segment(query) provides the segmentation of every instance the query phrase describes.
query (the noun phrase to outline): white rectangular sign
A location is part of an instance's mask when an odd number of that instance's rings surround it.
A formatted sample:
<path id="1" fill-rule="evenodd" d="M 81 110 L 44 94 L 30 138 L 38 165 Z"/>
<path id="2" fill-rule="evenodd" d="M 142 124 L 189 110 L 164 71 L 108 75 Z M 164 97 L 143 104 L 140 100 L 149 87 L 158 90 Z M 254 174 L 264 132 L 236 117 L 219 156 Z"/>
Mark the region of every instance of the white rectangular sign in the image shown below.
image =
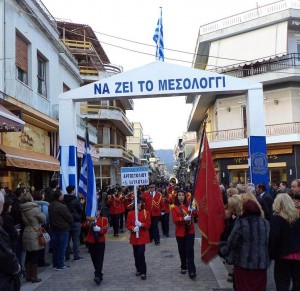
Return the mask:
<path id="1" fill-rule="evenodd" d="M 149 167 L 145 167 L 141 166 L 143 167 L 121 167 L 121 180 L 122 186 L 129 186 L 148 185 L 149 183 Z"/>

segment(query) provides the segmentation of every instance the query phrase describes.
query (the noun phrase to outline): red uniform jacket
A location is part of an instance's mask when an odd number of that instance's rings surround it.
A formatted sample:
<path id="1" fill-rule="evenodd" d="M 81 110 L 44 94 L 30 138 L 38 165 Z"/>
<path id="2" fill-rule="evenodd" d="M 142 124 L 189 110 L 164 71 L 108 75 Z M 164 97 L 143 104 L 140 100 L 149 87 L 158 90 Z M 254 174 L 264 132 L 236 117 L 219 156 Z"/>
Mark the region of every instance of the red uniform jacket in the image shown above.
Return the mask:
<path id="1" fill-rule="evenodd" d="M 164 203 L 162 195 L 160 192 L 155 192 L 154 198 L 150 192 L 144 192 L 142 195 L 142 199 L 144 203 L 145 207 L 145 209 L 151 213 L 151 216 L 159 216 L 162 214 L 160 213 L 164 211 Z"/>
<path id="2" fill-rule="evenodd" d="M 116 215 L 124 212 L 124 201 L 122 196 L 120 195 L 112 195 L 107 201 L 106 203 L 109 207 L 111 216 L 112 215 Z"/>
<path id="3" fill-rule="evenodd" d="M 176 193 L 174 189 L 175 189 L 175 186 L 170 186 L 168 189 L 168 194 L 170 195 L 171 203 L 172 204 L 173 204 L 175 199 Z"/>
<path id="4" fill-rule="evenodd" d="M 125 196 L 124 205 L 125 210 L 127 210 L 127 211 L 131 209 L 129 208 L 131 208 L 133 204 L 132 205 L 134 198 L 134 194 L 132 193 L 130 193 Z"/>
<path id="5" fill-rule="evenodd" d="M 184 205 L 181 205 L 183 214 L 181 212 L 179 206 L 175 205 L 173 205 L 172 208 L 172 217 L 173 221 L 175 224 L 175 236 L 178 237 L 183 237 L 187 235 L 188 234 L 194 234 L 195 232 L 193 219 L 190 220 L 192 221 L 187 222 L 184 220 L 184 216 L 188 214 L 188 207 Z M 197 211 L 193 211 L 193 216 L 197 216 Z M 187 227 L 187 224 L 189 224 L 189 227 Z"/>
<path id="6" fill-rule="evenodd" d="M 98 234 L 98 238 L 97 242 L 105 242 L 105 234 L 107 233 L 108 227 L 108 219 L 105 217 L 99 217 L 96 222 L 96 225 L 102 228 Z M 86 242 L 93 243 L 95 243 L 95 238 L 93 234 L 92 229 L 90 229 L 94 226 L 91 226 L 91 221 L 90 223 L 89 230 L 87 235 L 86 236 Z"/>
<path id="7" fill-rule="evenodd" d="M 170 206 L 173 202 L 173 199 L 172 194 L 166 194 L 166 197 L 164 197 L 164 202 L 165 206 L 164 210 L 166 210 L 163 212 L 167 213 L 170 213 Z"/>
<path id="8" fill-rule="evenodd" d="M 135 245 L 141 245 L 145 244 L 150 243 L 150 238 L 148 229 L 150 228 L 151 224 L 151 216 L 149 212 L 144 209 L 143 209 L 139 211 L 138 215 L 138 219 L 142 224 L 140 228 L 139 229 L 139 238 L 136 238 L 136 233 L 132 231 L 135 227 L 135 211 L 133 210 L 128 213 L 127 219 L 126 223 L 127 229 L 131 231 L 130 240 L 130 244 Z"/>

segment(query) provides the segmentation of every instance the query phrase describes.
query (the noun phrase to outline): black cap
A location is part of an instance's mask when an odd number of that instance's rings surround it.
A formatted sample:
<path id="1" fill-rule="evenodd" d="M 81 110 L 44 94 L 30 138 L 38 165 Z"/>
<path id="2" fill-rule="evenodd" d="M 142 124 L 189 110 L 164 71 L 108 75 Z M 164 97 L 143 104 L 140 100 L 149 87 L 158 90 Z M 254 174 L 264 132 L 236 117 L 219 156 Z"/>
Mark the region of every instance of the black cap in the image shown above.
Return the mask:
<path id="1" fill-rule="evenodd" d="M 177 188 L 177 193 L 181 192 L 185 194 L 186 192 L 184 188 L 179 188 L 178 190 Z"/>

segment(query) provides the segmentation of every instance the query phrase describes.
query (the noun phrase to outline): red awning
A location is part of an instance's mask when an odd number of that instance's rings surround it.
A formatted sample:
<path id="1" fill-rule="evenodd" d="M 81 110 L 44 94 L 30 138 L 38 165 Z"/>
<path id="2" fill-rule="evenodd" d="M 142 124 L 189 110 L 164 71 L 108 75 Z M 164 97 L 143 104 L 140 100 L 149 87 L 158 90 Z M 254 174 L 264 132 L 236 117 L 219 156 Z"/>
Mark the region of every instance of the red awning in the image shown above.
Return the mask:
<path id="1" fill-rule="evenodd" d="M 7 109 L 2 105 L 0 103 L 0 132 L 14 132 L 23 131 L 24 129 L 25 122 L 19 118 Z"/>

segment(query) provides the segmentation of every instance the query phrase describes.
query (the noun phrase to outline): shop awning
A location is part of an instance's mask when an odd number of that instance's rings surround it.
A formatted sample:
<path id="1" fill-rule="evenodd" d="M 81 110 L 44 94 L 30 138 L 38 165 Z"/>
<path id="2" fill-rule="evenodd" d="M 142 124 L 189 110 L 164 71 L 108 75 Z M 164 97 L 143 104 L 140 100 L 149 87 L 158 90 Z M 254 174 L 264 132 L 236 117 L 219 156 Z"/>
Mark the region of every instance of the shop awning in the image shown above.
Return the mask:
<path id="1" fill-rule="evenodd" d="M 21 168 L 32 169 L 50 171 L 60 171 L 60 161 L 55 158 L 51 156 L 46 155 L 39 153 L 28 151 L 22 149 L 10 147 L 11 146 L 0 145 L 0 151 L 5 152 L 6 166 L 8 166 Z"/>
<path id="2" fill-rule="evenodd" d="M 0 132 L 14 132 L 23 131 L 24 129 L 25 122 L 19 118 L 7 109 L 2 105 L 0 103 Z"/>

